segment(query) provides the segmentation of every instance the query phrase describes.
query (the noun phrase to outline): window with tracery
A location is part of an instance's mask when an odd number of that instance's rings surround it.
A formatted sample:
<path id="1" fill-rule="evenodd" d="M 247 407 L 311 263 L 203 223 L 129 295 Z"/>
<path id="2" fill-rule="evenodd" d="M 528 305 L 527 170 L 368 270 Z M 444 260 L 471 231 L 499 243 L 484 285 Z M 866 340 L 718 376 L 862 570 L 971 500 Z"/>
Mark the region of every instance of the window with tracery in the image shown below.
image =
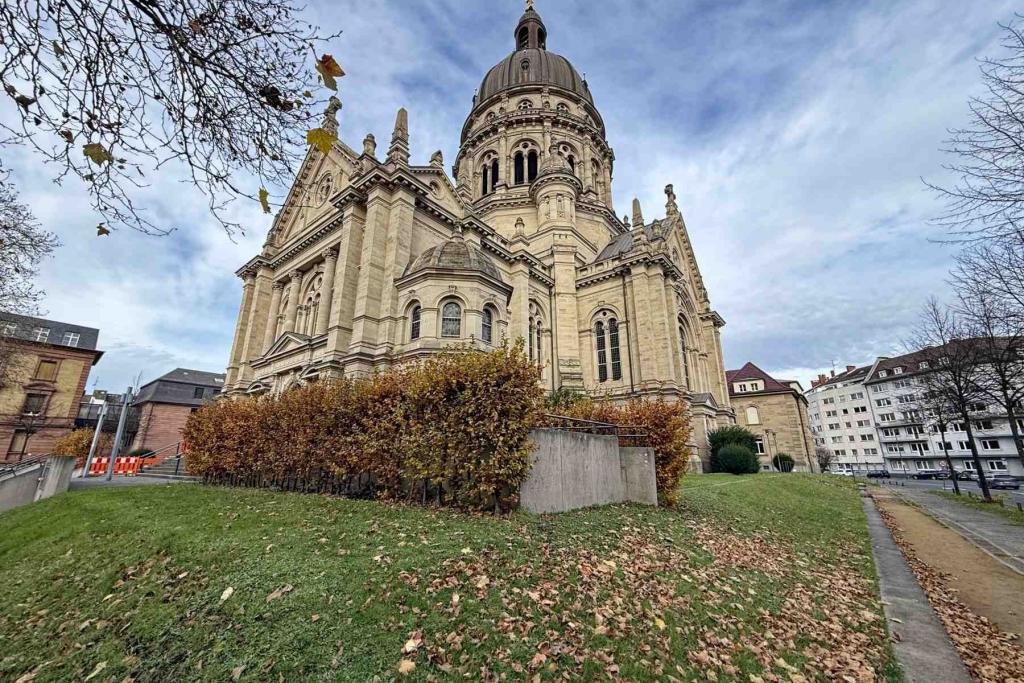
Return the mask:
<path id="1" fill-rule="evenodd" d="M 421 328 L 422 308 L 417 305 L 412 310 L 410 316 L 410 340 L 414 341 L 419 339 L 421 335 Z"/>
<path id="2" fill-rule="evenodd" d="M 493 310 L 488 306 L 483 309 L 481 329 L 481 339 L 488 343 L 493 343 L 493 331 L 494 317 Z"/>
<path id="3" fill-rule="evenodd" d="M 601 319 L 596 322 L 594 328 L 598 380 L 601 384 L 610 380 L 617 381 L 622 379 L 622 369 L 619 325 L 616 318 L 610 316 L 609 312 L 601 312 Z"/>

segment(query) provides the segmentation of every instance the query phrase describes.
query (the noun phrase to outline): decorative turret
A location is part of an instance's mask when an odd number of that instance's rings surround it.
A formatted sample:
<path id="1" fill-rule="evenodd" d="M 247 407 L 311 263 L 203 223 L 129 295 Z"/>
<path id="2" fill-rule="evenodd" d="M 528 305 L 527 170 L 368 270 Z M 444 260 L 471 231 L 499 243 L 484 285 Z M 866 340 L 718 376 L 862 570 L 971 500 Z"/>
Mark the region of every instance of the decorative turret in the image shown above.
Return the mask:
<path id="1" fill-rule="evenodd" d="M 672 184 L 668 184 L 665 189 L 665 193 L 667 197 L 666 212 L 666 216 L 670 218 L 675 218 L 680 217 L 680 213 L 677 202 L 677 198 Z"/>
<path id="2" fill-rule="evenodd" d="M 341 110 L 343 106 L 341 101 L 336 96 L 330 96 L 324 115 L 321 126 L 323 129 L 336 136 L 338 135 L 339 125 L 337 117 L 337 113 Z"/>
<path id="3" fill-rule="evenodd" d="M 515 32 L 516 50 L 532 49 L 546 50 L 547 30 L 540 16 L 533 6 L 533 1 L 529 0 L 526 9 L 517 26 Z"/>
<path id="4" fill-rule="evenodd" d="M 388 154 L 388 160 L 393 163 L 404 166 L 408 166 L 410 157 L 409 140 L 408 114 L 406 108 L 400 108 L 397 113 L 396 120 L 391 143 Z"/>
<path id="5" fill-rule="evenodd" d="M 632 227 L 636 228 L 638 227 L 642 228 L 645 224 L 643 216 L 640 202 L 638 198 L 634 198 L 632 206 Z"/>

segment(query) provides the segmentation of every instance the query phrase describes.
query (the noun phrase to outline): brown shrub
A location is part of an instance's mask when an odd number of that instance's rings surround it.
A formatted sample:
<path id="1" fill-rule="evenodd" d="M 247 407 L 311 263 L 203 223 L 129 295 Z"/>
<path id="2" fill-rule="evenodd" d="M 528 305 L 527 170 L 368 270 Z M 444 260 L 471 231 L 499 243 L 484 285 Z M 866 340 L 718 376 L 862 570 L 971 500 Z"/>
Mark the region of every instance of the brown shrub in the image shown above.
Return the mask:
<path id="1" fill-rule="evenodd" d="M 54 455 L 75 456 L 77 468 L 83 466 L 88 455 L 95 431 L 89 427 L 72 431 L 60 438 L 54 446 L 52 451 Z M 113 443 L 113 436 L 104 432 L 100 436 L 97 446 L 95 457 L 109 456 Z"/>
<path id="2" fill-rule="evenodd" d="M 686 472 L 691 450 L 688 444 L 692 433 L 691 417 L 685 404 L 641 399 L 632 400 L 622 405 L 583 399 L 564 404 L 558 414 L 570 417 L 633 427 L 639 432 L 647 435 L 647 443 L 655 452 L 657 487 L 660 504 L 668 506 L 676 505 L 680 479 Z"/>
<path id="3" fill-rule="evenodd" d="M 536 366 L 530 363 L 519 345 L 489 353 L 453 351 L 367 378 L 334 380 L 292 389 L 279 396 L 220 402 L 205 407 L 191 415 L 184 432 L 191 473 L 212 478 L 237 477 L 265 482 L 294 477 L 313 481 L 327 474 L 340 479 L 356 479 L 374 495 L 412 500 L 426 498 L 430 490 L 433 498 L 447 504 L 476 509 L 511 508 L 529 468 L 529 432 L 540 420 L 543 395 Z"/>

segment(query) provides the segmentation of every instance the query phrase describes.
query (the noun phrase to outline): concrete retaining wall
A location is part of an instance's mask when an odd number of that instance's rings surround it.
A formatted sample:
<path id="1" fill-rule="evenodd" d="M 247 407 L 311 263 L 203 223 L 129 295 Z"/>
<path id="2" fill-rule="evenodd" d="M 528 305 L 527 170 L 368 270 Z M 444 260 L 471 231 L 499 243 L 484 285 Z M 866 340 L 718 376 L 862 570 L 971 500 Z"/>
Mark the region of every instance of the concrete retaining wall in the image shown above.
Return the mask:
<path id="1" fill-rule="evenodd" d="M 68 456 L 51 456 L 43 463 L 0 478 L 0 512 L 50 497 L 67 491 L 76 458 Z"/>
<path id="2" fill-rule="evenodd" d="M 653 450 L 644 448 L 619 448 L 617 437 L 574 433 L 555 430 L 543 429 L 531 432 L 531 440 L 537 445 L 531 455 L 531 471 L 520 492 L 521 506 L 532 513 L 553 513 L 593 506 L 631 501 L 656 505 L 657 499 Z"/>

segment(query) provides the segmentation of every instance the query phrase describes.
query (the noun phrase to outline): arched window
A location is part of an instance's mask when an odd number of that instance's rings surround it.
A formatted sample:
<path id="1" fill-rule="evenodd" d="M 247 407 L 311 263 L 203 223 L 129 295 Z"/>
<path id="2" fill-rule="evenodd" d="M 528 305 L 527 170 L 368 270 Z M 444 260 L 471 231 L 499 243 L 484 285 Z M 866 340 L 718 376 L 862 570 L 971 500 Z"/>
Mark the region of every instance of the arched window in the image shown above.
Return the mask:
<path id="1" fill-rule="evenodd" d="M 570 170 L 575 176 L 576 173 L 576 161 L 574 155 L 568 155 L 567 159 Z"/>
<path id="2" fill-rule="evenodd" d="M 525 183 L 525 158 L 523 152 L 516 152 L 514 159 L 514 181 L 515 185 L 521 185 Z"/>
<path id="3" fill-rule="evenodd" d="M 447 338 L 461 338 L 461 308 L 456 302 L 448 302 L 443 306 L 442 313 L 442 337 Z"/>
<path id="4" fill-rule="evenodd" d="M 518 105 L 518 109 L 522 111 L 528 110 L 533 108 L 533 103 L 529 100 L 522 100 Z"/>
<path id="5" fill-rule="evenodd" d="M 609 349 L 611 360 L 612 379 L 617 381 L 622 379 L 622 371 L 618 321 L 614 318 L 609 321 Z"/>
<path id="6" fill-rule="evenodd" d="M 412 309 L 410 317 L 410 340 L 414 341 L 419 339 L 421 334 L 421 325 L 422 311 L 421 307 L 417 305 Z"/>
<path id="7" fill-rule="evenodd" d="M 529 44 L 529 28 L 525 25 L 520 31 L 518 35 L 517 42 L 517 50 L 524 50 L 528 48 Z"/>
<path id="8" fill-rule="evenodd" d="M 491 192 L 494 191 L 499 180 L 499 164 L 497 159 L 494 159 L 491 163 Z"/>
<path id="9" fill-rule="evenodd" d="M 761 423 L 758 409 L 754 406 L 750 406 L 746 408 L 746 421 L 748 425 L 755 425 Z"/>
<path id="10" fill-rule="evenodd" d="M 485 196 L 489 194 L 490 180 L 489 182 L 490 174 L 490 170 L 489 165 L 485 164 L 482 170 L 482 183 L 481 196 Z"/>
<path id="11" fill-rule="evenodd" d="M 605 327 L 604 323 L 599 321 L 595 326 L 595 334 L 597 354 L 598 374 L 598 381 L 602 383 L 608 381 L 608 373 L 606 344 Z"/>
<path id="12" fill-rule="evenodd" d="M 493 311 L 489 306 L 484 308 L 482 313 L 481 336 L 482 340 L 488 343 L 493 343 L 493 326 L 494 318 Z"/>
<path id="13" fill-rule="evenodd" d="M 538 172 L 538 154 L 535 150 L 531 150 L 528 155 L 527 160 L 527 168 L 528 172 L 527 174 L 528 182 L 532 183 L 536 180 Z"/>
<path id="14" fill-rule="evenodd" d="M 687 326 L 682 315 L 678 317 L 679 333 L 681 344 L 681 357 L 685 380 L 687 388 L 692 391 L 694 388 L 692 384 L 687 341 L 688 337 L 687 330 Z"/>
<path id="15" fill-rule="evenodd" d="M 320 295 L 316 294 L 309 297 L 306 304 L 305 327 L 305 334 L 308 336 L 314 336 L 316 331 L 316 324 L 319 313 L 320 301 Z"/>
<path id="16" fill-rule="evenodd" d="M 543 363 L 543 356 L 542 352 L 543 340 L 543 326 L 539 307 L 531 302 L 530 307 L 528 348 L 529 350 L 529 359 L 533 362 L 539 364 Z"/>

